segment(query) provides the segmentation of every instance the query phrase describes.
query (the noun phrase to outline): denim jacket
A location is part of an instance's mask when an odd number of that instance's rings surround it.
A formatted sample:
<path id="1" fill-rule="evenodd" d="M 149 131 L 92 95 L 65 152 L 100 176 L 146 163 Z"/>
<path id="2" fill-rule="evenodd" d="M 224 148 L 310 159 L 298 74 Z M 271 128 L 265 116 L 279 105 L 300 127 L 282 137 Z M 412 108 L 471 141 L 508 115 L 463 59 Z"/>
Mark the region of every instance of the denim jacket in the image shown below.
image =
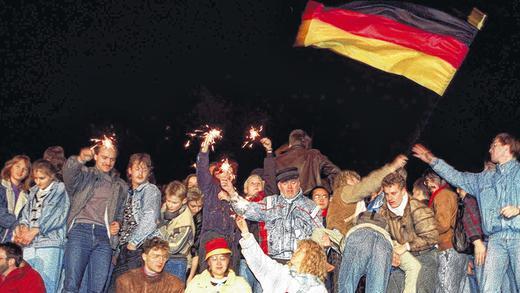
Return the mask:
<path id="1" fill-rule="evenodd" d="M 41 214 L 36 223 L 31 223 L 31 210 L 35 203 L 34 199 L 39 189 L 37 186 L 31 187 L 27 204 L 21 213 L 22 214 L 18 224 L 25 225 L 30 228 L 37 228 L 41 229 L 32 242 L 29 247 L 39 248 L 40 247 L 63 247 L 66 240 L 66 221 L 70 205 L 69 200 L 64 183 L 55 181 L 49 192 L 43 200 Z"/>
<path id="2" fill-rule="evenodd" d="M 18 199 L 15 203 L 15 197 L 13 189 L 10 180 L 2 180 L 0 187 L 0 242 L 10 241 L 12 236 L 12 232 L 17 223 L 19 217 L 23 208 L 27 202 L 27 194 L 25 191 L 21 190 L 18 197 Z"/>
<path id="3" fill-rule="evenodd" d="M 301 191 L 293 200 L 288 200 L 281 195 L 276 195 L 265 197 L 261 202 L 250 202 L 239 196 L 233 198 L 231 202 L 234 209 L 238 214 L 243 215 L 246 219 L 254 221 L 263 221 L 268 232 L 268 252 L 271 257 L 279 259 L 290 259 L 295 248 L 296 250 L 297 240 L 307 239 L 311 237 L 312 233 L 315 228 L 323 228 L 321 212 L 320 208 L 316 206 L 314 202 L 303 195 Z"/>
<path id="4" fill-rule="evenodd" d="M 507 219 L 500 214 L 502 208 L 510 205 L 520 207 L 520 163 L 515 159 L 505 163 L 497 165 L 495 170 L 485 171 L 478 173 L 460 172 L 456 170 L 441 159 L 437 159 L 431 163 L 431 167 L 442 177 L 453 185 L 461 188 L 476 197 L 480 208 L 481 217 L 483 229 L 485 234 L 491 237 L 510 238 L 520 238 L 520 216 Z"/>
<path id="5" fill-rule="evenodd" d="M 140 185 L 134 190 L 131 196 L 133 199 L 132 206 L 134 218 L 137 224 L 136 227 L 130 236 L 128 242 L 137 245 L 141 244 L 147 237 L 155 232 L 160 213 L 161 197 L 161 192 L 154 184 L 147 182 Z M 126 199 L 129 200 L 130 196 Z"/>

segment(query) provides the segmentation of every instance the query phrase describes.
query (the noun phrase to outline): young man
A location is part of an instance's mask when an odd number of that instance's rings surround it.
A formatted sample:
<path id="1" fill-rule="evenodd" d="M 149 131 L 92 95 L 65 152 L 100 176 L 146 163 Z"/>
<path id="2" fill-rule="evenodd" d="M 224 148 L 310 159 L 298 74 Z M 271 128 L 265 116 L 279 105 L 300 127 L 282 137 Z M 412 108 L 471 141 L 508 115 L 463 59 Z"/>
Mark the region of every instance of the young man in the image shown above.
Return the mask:
<path id="1" fill-rule="evenodd" d="M 154 237 L 145 241 L 142 247 L 143 250 L 142 257 L 144 264 L 141 268 L 132 269 L 119 277 L 116 282 L 116 292 L 120 293 L 133 292 L 150 292 L 179 293 L 184 292 L 184 283 L 176 277 L 164 271 L 164 267 L 169 257 L 169 246 L 167 241 L 163 240 L 158 237 Z"/>
<path id="2" fill-rule="evenodd" d="M 127 196 L 128 186 L 119 176 L 118 172 L 113 169 L 117 155 L 117 150 L 115 146 L 108 146 L 98 145 L 94 152 L 89 148 L 83 148 L 78 156 L 73 156 L 68 159 L 63 170 L 64 181 L 71 203 L 67 222 L 69 229 L 64 258 L 65 279 L 64 284 L 64 292 L 79 292 L 84 274 L 86 278 L 84 283 L 88 290 L 96 292 L 102 292 L 107 282 L 111 263 L 113 249 L 117 248 L 117 237 L 122 219 L 123 205 Z M 95 160 L 95 167 L 86 167 L 85 163 L 93 159 Z"/>
<path id="3" fill-rule="evenodd" d="M 488 249 L 483 274 L 483 292 L 499 292 L 503 278 L 496 277 L 505 275 L 508 268 L 513 270 L 517 285 L 516 291 L 520 291 L 520 184 L 520 164 L 517 160 L 520 150 L 520 142 L 514 137 L 507 133 L 500 133 L 493 139 L 489 151 L 492 163 L 497 164 L 495 168 L 478 173 L 461 172 L 456 170 L 441 159 L 435 157 L 431 151 L 422 145 L 418 144 L 413 147 L 414 156 L 429 164 L 436 173 L 453 185 L 466 191 L 476 197 L 479 205 L 484 233 L 489 236 Z"/>
<path id="4" fill-rule="evenodd" d="M 378 212 L 386 219 L 391 237 L 394 242 L 397 242 L 393 249 L 393 266 L 400 266 L 400 256 L 407 251 L 411 252 L 421 264 L 422 268 L 417 281 L 417 292 L 433 292 L 437 284 L 437 273 L 438 263 L 437 250 L 435 246 L 438 242 L 439 235 L 436 227 L 434 215 L 431 209 L 430 209 L 422 203 L 410 197 L 406 189 L 405 179 L 397 172 L 387 175 L 383 180 L 382 185 L 386 202 Z M 403 292 L 403 288 L 405 279 L 404 273 L 400 270 L 396 270 L 391 273 L 388 285 L 387 292 Z"/>
<path id="5" fill-rule="evenodd" d="M 22 248 L 14 243 L 8 242 L 0 244 L 0 292 L 4 292 L 45 293 L 46 291 L 42 278 L 36 271 L 32 269 L 30 265 L 23 261 L 22 252 Z"/>
<path id="6" fill-rule="evenodd" d="M 132 188 L 128 191 L 129 195 L 124 205 L 123 220 L 119 234 L 119 252 L 117 262 L 113 272 L 112 280 L 114 280 L 123 273 L 131 269 L 137 268 L 142 266 L 142 250 L 141 246 L 145 239 L 154 233 L 156 229 L 160 211 L 161 199 L 161 192 L 155 185 L 149 182 L 153 167 L 150 155 L 145 153 L 137 153 L 130 156 L 127 171 L 127 177 Z"/>

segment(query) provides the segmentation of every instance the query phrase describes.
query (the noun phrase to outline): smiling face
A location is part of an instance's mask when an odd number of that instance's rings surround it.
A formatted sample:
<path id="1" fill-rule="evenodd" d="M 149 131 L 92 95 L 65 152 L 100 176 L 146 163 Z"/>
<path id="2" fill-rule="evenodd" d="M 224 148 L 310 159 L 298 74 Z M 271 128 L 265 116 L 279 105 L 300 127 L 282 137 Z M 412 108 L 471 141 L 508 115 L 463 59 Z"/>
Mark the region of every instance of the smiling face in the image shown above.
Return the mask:
<path id="1" fill-rule="evenodd" d="M 212 256 L 207 259 L 208 267 L 208 269 L 214 278 L 218 279 L 223 279 L 227 274 L 230 261 L 230 255 L 228 254 L 217 254 Z"/>
<path id="2" fill-rule="evenodd" d="M 116 150 L 112 148 L 100 147 L 97 154 L 94 155 L 94 160 L 95 158 L 96 163 L 95 165 L 97 169 L 105 173 L 109 173 L 113 168 L 115 164 L 117 155 L 117 151 Z"/>
<path id="3" fill-rule="evenodd" d="M 17 186 L 21 182 L 26 179 L 29 174 L 29 165 L 27 161 L 23 160 L 20 160 L 14 164 L 11 168 L 10 172 L 10 176 L 11 182 L 15 183 Z"/>

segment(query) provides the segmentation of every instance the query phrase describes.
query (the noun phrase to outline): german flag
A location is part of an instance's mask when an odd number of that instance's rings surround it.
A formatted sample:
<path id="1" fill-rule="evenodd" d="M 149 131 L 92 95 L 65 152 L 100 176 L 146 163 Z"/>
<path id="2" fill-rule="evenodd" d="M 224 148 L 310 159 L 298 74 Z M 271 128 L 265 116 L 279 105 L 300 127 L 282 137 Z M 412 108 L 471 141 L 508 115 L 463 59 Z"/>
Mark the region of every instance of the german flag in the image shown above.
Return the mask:
<path id="1" fill-rule="evenodd" d="M 295 46 L 311 46 L 327 49 L 367 64 L 384 71 L 404 76 L 440 95 L 444 93 L 455 73 L 467 55 L 470 45 L 483 23 L 485 15 L 475 9 L 468 19 L 473 24 L 434 9 L 410 3 L 390 1 L 356 1 L 337 7 L 326 7 L 321 3 L 309 1 L 303 14 Z"/>

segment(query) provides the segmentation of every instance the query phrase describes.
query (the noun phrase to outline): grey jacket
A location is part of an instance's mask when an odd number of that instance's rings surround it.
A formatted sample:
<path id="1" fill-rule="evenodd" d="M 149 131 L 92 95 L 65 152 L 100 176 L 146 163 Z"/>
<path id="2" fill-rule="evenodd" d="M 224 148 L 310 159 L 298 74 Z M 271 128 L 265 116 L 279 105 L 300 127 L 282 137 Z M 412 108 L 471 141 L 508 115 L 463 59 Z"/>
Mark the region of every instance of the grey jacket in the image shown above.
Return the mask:
<path id="1" fill-rule="evenodd" d="M 268 252 L 270 256 L 274 258 L 287 260 L 291 258 L 293 252 L 296 248 L 298 240 L 307 239 L 311 237 L 312 233 L 315 228 L 323 228 L 321 212 L 320 208 L 316 206 L 314 202 L 303 195 L 300 189 L 300 193 L 290 201 L 281 195 L 276 195 L 265 197 L 261 202 L 250 202 L 238 196 L 234 197 L 231 201 L 232 206 L 235 211 L 249 220 L 265 222 L 265 226 L 268 236 Z"/>
<path id="2" fill-rule="evenodd" d="M 70 210 L 67 221 L 69 229 L 71 228 L 75 219 L 86 205 L 93 195 L 96 180 L 101 180 L 102 172 L 94 167 L 86 167 L 78 161 L 77 156 L 70 156 L 63 168 L 63 176 L 66 189 L 70 199 Z M 107 230 L 109 235 L 109 224 L 114 221 L 121 223 L 123 215 L 124 203 L 128 195 L 128 185 L 113 171 L 109 174 L 112 178 L 112 195 L 105 209 L 105 223 Z M 109 236 L 113 248 L 117 247 L 118 238 Z"/>
<path id="3" fill-rule="evenodd" d="M 34 199 L 38 190 L 37 185 L 31 188 L 28 198 L 28 202 L 22 211 L 19 223 L 27 226 L 30 228 L 39 228 L 40 232 L 33 240 L 29 247 L 33 247 L 37 248 L 42 247 L 63 247 L 66 239 L 66 220 L 70 205 L 68 196 L 65 189 L 65 185 L 61 182 L 54 182 L 54 183 L 49 192 L 43 200 L 41 214 L 36 223 L 31 224 L 31 210 L 34 205 Z"/>

